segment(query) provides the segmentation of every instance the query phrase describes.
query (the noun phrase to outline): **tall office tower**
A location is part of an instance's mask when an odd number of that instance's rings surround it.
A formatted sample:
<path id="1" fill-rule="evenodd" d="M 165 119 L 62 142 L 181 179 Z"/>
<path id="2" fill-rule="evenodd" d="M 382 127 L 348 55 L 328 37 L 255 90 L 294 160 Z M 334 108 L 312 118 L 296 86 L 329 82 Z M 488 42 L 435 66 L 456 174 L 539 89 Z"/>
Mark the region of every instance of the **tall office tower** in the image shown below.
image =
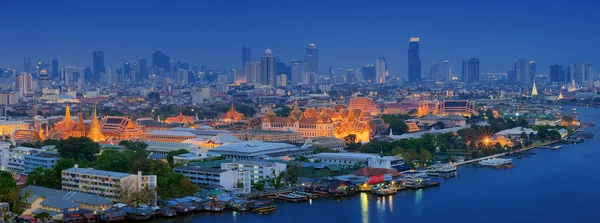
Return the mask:
<path id="1" fill-rule="evenodd" d="M 49 87 L 51 84 L 51 82 L 48 71 L 46 69 L 42 69 L 39 73 L 38 78 L 39 76 L 38 85 L 40 89 Z"/>
<path id="2" fill-rule="evenodd" d="M 593 71 L 593 65 L 591 64 L 584 64 L 584 76 L 588 87 L 592 87 L 593 85 L 594 79 L 595 79 Z"/>
<path id="3" fill-rule="evenodd" d="M 530 61 L 529 66 L 530 70 L 529 68 L 529 82 L 527 83 L 533 83 L 535 79 L 536 73 L 536 65 L 535 61 L 531 60 L 533 61 Z"/>
<path id="4" fill-rule="evenodd" d="M 45 72 L 44 77 L 45 80 L 47 77 L 48 81 L 50 79 L 49 74 L 50 76 L 50 65 L 44 62 L 38 62 L 38 63 L 36 66 L 36 71 L 34 76 L 34 80 L 36 78 L 40 78 L 42 71 L 44 71 Z"/>
<path id="5" fill-rule="evenodd" d="M 107 67 L 106 70 L 106 72 L 104 76 L 104 82 L 111 85 L 116 83 L 117 81 L 117 75 L 116 68 L 114 67 Z"/>
<path id="6" fill-rule="evenodd" d="M 252 62 L 252 55 L 251 48 L 244 45 L 243 47 L 242 58 L 242 69 L 245 69 L 246 64 L 250 62 Z"/>
<path id="7" fill-rule="evenodd" d="M 442 72 L 441 77 L 440 79 L 448 81 L 452 81 L 451 66 L 450 68 L 449 60 L 443 60 L 442 63 Z"/>
<path id="8" fill-rule="evenodd" d="M 260 84 L 261 67 L 261 63 L 259 62 L 248 62 L 245 67 L 246 79 L 246 83 L 251 84 Z"/>
<path id="9" fill-rule="evenodd" d="M 105 71 L 104 55 L 103 51 L 94 51 L 93 54 L 93 75 L 92 80 L 95 81 L 101 81 L 101 77 L 104 75 Z"/>
<path id="10" fill-rule="evenodd" d="M 372 83 L 378 83 L 377 80 L 378 80 L 377 76 L 377 72 L 376 67 L 374 64 L 366 64 L 363 68 L 362 66 L 361 72 L 363 77 L 363 81 L 365 82 Z"/>
<path id="11" fill-rule="evenodd" d="M 24 72 L 21 73 L 21 74 L 16 77 L 16 86 L 18 91 L 19 89 L 19 96 L 23 97 L 24 96 L 30 92 L 33 91 L 33 78 L 31 74 Z"/>
<path id="12" fill-rule="evenodd" d="M 350 69 L 348 69 L 346 73 L 345 82 L 348 83 L 356 83 L 358 80 L 358 76 L 356 70 Z"/>
<path id="13" fill-rule="evenodd" d="M 428 79 L 434 81 L 438 81 L 440 80 L 439 75 L 439 67 L 438 63 L 434 61 L 431 66 L 428 75 Z"/>
<path id="14" fill-rule="evenodd" d="M 199 66 L 197 65 L 193 65 L 192 67 L 192 71 L 194 74 L 194 76 L 197 76 L 199 72 Z M 246 65 L 242 66 L 245 67 L 245 66 Z M 243 68 L 242 70 L 244 70 Z"/>
<path id="15" fill-rule="evenodd" d="M 59 79 L 59 70 L 58 59 L 53 59 L 51 63 L 51 73 L 50 79 L 54 80 Z"/>
<path id="16" fill-rule="evenodd" d="M 24 61 L 24 72 L 29 73 L 31 73 L 31 58 L 25 58 Z"/>
<path id="17" fill-rule="evenodd" d="M 313 43 L 312 42 L 306 50 L 305 53 L 304 61 L 306 62 L 308 71 L 313 73 L 318 74 L 318 50 L 315 44 Z"/>
<path id="18" fill-rule="evenodd" d="M 187 85 L 188 83 L 188 71 L 189 70 L 180 68 L 177 73 L 176 77 L 176 83 L 180 85 Z M 225 76 L 225 80 L 227 79 L 226 75 L 223 76 Z"/>
<path id="19" fill-rule="evenodd" d="M 84 80 L 88 80 L 89 81 L 93 80 L 93 73 L 92 68 L 88 67 L 86 67 L 84 71 L 84 77 L 83 75 Z"/>
<path id="20" fill-rule="evenodd" d="M 276 78 L 276 86 L 279 87 L 283 87 L 287 86 L 287 75 L 285 74 L 280 74 L 282 75 L 277 75 Z"/>
<path id="21" fill-rule="evenodd" d="M 291 72 L 289 67 L 283 62 L 278 61 L 276 67 L 276 75 L 279 75 L 286 74 L 286 81 L 287 79 L 287 78 L 291 77 L 290 72 Z"/>
<path id="22" fill-rule="evenodd" d="M 421 63 L 420 56 L 419 43 L 420 39 L 418 37 L 417 37 L 410 38 L 408 53 L 408 81 L 413 83 L 420 82 L 421 80 Z"/>
<path id="23" fill-rule="evenodd" d="M 135 80 L 138 81 L 143 81 L 149 78 L 149 74 L 148 69 L 149 71 L 147 64 L 147 59 L 143 58 L 140 58 L 137 65 L 139 70 L 138 75 L 137 75 Z"/>
<path id="24" fill-rule="evenodd" d="M 380 84 L 385 84 L 386 80 L 387 72 L 387 67 L 386 63 L 385 58 L 377 58 L 375 62 L 375 68 L 376 72 L 375 83 Z M 363 75 L 363 80 L 364 78 L 364 73 Z"/>
<path id="25" fill-rule="evenodd" d="M 164 70 L 164 74 L 165 76 L 171 73 L 171 61 L 170 57 L 160 51 L 156 51 L 153 53 L 152 60 L 152 67 L 155 68 L 161 68 Z"/>
<path id="26" fill-rule="evenodd" d="M 515 83 L 530 84 L 532 83 L 531 74 L 531 60 L 527 59 L 519 58 L 521 59 L 511 61 L 511 68 L 509 71 L 508 76 L 509 81 Z"/>
<path id="27" fill-rule="evenodd" d="M 310 80 L 309 75 L 307 64 L 303 61 L 296 60 L 292 60 L 291 63 L 291 84 L 309 84 Z"/>
<path id="28" fill-rule="evenodd" d="M 571 66 L 571 76 L 574 81 L 575 79 L 575 83 L 578 85 L 583 84 L 585 78 L 584 75 L 584 68 L 583 64 L 579 63 L 573 63 Z"/>
<path id="29" fill-rule="evenodd" d="M 462 65 L 462 80 L 467 83 L 479 82 L 480 71 L 479 70 L 479 59 L 475 58 L 472 58 L 468 60 L 463 60 Z"/>
<path id="30" fill-rule="evenodd" d="M 123 64 L 123 75 L 125 79 L 134 80 L 130 75 L 131 71 L 132 71 L 132 67 L 130 63 L 127 62 Z"/>
<path id="31" fill-rule="evenodd" d="M 328 72 L 328 78 L 332 80 L 333 80 L 335 75 L 335 71 L 334 67 L 330 66 L 329 65 Z"/>
<path id="32" fill-rule="evenodd" d="M 564 71 L 562 66 L 557 64 L 555 64 L 550 66 L 550 82 L 560 83 L 564 83 L 565 81 L 565 71 Z"/>
<path id="33" fill-rule="evenodd" d="M 261 71 L 260 84 L 265 85 L 277 86 L 275 85 L 276 79 L 275 81 L 276 65 L 276 58 L 273 54 L 272 56 L 272 51 L 268 48 L 267 48 L 264 55 L 261 60 Z"/>
<path id="34" fill-rule="evenodd" d="M 572 72 L 571 65 L 567 65 L 566 67 L 565 65 L 565 82 L 570 83 L 571 83 L 573 76 L 572 77 Z"/>

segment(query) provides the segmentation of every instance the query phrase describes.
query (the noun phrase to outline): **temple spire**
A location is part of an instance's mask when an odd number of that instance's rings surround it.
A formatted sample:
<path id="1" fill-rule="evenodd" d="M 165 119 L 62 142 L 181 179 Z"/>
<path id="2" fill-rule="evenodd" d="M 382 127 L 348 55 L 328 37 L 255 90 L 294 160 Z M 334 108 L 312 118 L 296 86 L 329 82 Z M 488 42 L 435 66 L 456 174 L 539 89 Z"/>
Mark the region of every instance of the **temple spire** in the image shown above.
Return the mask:
<path id="1" fill-rule="evenodd" d="M 63 122 L 66 123 L 72 123 L 71 116 L 70 107 L 67 103 L 65 110 L 65 117 Z"/>
<path id="2" fill-rule="evenodd" d="M 90 131 L 88 135 L 88 138 L 92 139 L 94 142 L 103 141 L 106 139 L 106 138 L 102 132 L 101 133 L 101 128 L 97 118 L 97 114 L 96 107 L 95 105 L 94 108 L 92 122 L 90 126 Z"/>
<path id="3" fill-rule="evenodd" d="M 538 93 L 537 89 L 536 84 L 534 79 L 532 90 L 531 96 L 537 96 L 538 94 Z"/>

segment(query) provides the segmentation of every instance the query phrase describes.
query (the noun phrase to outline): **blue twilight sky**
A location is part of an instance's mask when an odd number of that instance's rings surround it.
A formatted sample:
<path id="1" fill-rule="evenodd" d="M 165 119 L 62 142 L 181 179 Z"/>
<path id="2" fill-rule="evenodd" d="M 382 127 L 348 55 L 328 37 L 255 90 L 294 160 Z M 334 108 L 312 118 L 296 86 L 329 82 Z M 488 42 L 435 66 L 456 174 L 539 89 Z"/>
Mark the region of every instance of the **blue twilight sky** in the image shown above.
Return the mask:
<path id="1" fill-rule="evenodd" d="M 450 60 L 454 73 L 460 73 L 460 60 L 478 56 L 481 61 L 481 72 L 506 72 L 510 60 L 523 57 L 536 60 L 540 72 L 548 72 L 550 64 L 558 63 L 585 62 L 600 64 L 599 52 L 600 48 L 598 3 L 591 1 L 490 0 L 434 1 L 427 0 L 359 1 L 316 0 L 274 1 L 269 0 L 247 1 L 218 0 L 178 1 L 127 0 L 81 1 L 21 1 L 5 0 L 0 5 L 0 67 L 23 70 L 23 58 L 30 57 L 35 62 L 59 59 L 61 65 L 91 66 L 93 50 L 104 50 L 106 66 L 120 66 L 127 61 L 136 61 L 141 57 L 147 58 L 150 65 L 153 50 L 161 50 L 176 60 L 216 68 L 236 68 L 241 66 L 241 51 L 243 45 L 252 47 L 254 60 L 258 60 L 268 46 L 284 61 L 303 58 L 304 51 L 309 43 L 315 43 L 319 49 L 319 66 L 321 73 L 325 73 L 328 66 L 347 68 L 357 68 L 380 57 L 386 57 L 392 75 L 406 76 L 408 40 L 411 36 L 421 37 L 421 54 L 423 73 L 427 72 L 432 61 Z"/>

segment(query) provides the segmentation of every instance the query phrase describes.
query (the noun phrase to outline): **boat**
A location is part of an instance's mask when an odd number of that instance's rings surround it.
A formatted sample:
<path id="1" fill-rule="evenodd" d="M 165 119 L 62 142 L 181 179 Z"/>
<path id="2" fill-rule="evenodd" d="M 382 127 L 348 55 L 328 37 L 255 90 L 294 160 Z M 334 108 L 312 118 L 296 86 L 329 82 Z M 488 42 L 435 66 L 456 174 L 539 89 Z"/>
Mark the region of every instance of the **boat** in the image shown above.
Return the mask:
<path id="1" fill-rule="evenodd" d="M 401 177 L 398 180 L 402 183 L 404 187 L 409 188 L 417 189 L 420 188 L 427 187 L 431 181 L 431 178 L 425 172 L 417 171 L 407 171 L 401 173 Z"/>
<path id="2" fill-rule="evenodd" d="M 432 176 L 437 176 L 447 178 L 456 176 L 456 170 L 457 170 L 455 166 L 451 164 L 435 164 L 437 165 L 433 165 L 428 169 L 424 171 L 427 175 Z"/>
<path id="3" fill-rule="evenodd" d="M 488 167 L 490 167 L 501 166 L 513 163 L 511 159 L 499 158 L 492 158 L 490 159 L 482 160 L 477 163 L 481 166 Z"/>
<path id="4" fill-rule="evenodd" d="M 331 196 L 332 195 L 328 192 L 320 191 L 314 191 L 314 194 L 318 195 L 317 196 L 326 198 Z"/>
<path id="5" fill-rule="evenodd" d="M 554 146 L 549 149 L 551 150 L 557 150 L 563 147 L 561 146 L 563 145 L 556 145 L 558 146 Z"/>
<path id="6" fill-rule="evenodd" d="M 256 202 L 252 204 L 255 212 L 262 213 L 270 212 L 276 210 L 276 205 L 270 202 Z"/>
<path id="7" fill-rule="evenodd" d="M 297 191 L 295 192 L 294 193 L 294 194 L 301 195 L 301 196 L 305 196 L 311 199 L 318 199 L 316 198 L 320 197 L 315 194 L 309 193 L 307 192 Z"/>
<path id="8" fill-rule="evenodd" d="M 509 164 L 502 166 L 506 169 L 510 169 L 515 167 L 515 165 L 513 164 Z"/>
<path id="9" fill-rule="evenodd" d="M 373 191 L 373 193 L 374 193 L 378 196 L 383 196 L 392 195 L 397 193 L 397 190 L 392 188 L 384 188 L 377 190 Z"/>
<path id="10" fill-rule="evenodd" d="M 296 202 L 307 201 L 308 199 L 309 198 L 305 196 L 292 193 L 285 193 L 287 194 L 282 194 L 276 195 L 281 198 L 282 198 L 287 201 Z"/>
<path id="11" fill-rule="evenodd" d="M 162 216 L 167 217 L 173 217 L 177 215 L 177 212 L 171 208 L 169 207 L 164 207 L 160 209 L 161 213 Z"/>

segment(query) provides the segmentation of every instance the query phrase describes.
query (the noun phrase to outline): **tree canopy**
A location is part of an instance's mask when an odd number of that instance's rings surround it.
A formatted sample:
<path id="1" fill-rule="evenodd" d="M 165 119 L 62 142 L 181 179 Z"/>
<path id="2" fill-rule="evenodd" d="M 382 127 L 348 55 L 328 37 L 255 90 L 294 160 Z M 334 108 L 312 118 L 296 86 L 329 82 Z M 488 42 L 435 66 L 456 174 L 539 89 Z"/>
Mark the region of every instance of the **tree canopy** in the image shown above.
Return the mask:
<path id="1" fill-rule="evenodd" d="M 56 148 L 60 157 L 62 158 L 66 158 L 79 160 L 79 159 L 88 161 L 93 162 L 96 154 L 100 153 L 100 148 L 99 144 L 86 137 L 70 137 L 64 140 L 61 140 L 57 143 Z"/>

